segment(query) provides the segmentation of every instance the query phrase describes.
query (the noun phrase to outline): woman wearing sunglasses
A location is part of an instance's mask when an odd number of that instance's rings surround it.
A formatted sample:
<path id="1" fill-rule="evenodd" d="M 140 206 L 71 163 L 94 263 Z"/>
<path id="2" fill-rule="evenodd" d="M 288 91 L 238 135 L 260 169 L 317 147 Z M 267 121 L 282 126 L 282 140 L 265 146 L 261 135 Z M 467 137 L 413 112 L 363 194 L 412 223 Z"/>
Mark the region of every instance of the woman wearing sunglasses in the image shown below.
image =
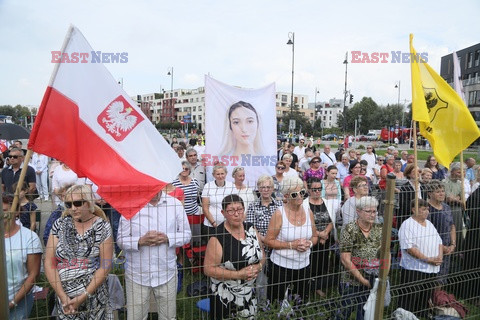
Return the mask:
<path id="1" fill-rule="evenodd" d="M 297 177 L 289 177 L 282 180 L 281 189 L 284 196 L 284 207 L 279 208 L 272 216 L 265 238 L 265 244 L 269 247 L 273 249 L 270 256 L 272 267 L 268 272 L 268 279 L 269 287 L 267 293 L 268 298 L 272 302 L 275 300 L 282 300 L 289 286 L 292 294 L 298 294 L 304 302 L 308 297 L 309 289 L 307 285 L 310 273 L 309 269 L 310 261 L 310 250 L 317 243 L 318 239 L 314 218 L 311 210 L 306 210 L 302 203 L 307 193 L 303 187 L 303 181 Z"/>
<path id="2" fill-rule="evenodd" d="M 222 208 L 221 212 L 225 219 L 217 228 L 218 233 L 210 238 L 207 246 L 204 264 L 204 273 L 211 278 L 211 288 L 213 293 L 210 297 L 210 319 L 224 319 L 229 318 L 254 319 L 256 314 L 257 298 L 254 290 L 256 279 L 265 264 L 265 256 L 258 232 L 251 223 L 245 222 L 245 209 L 243 200 L 238 194 L 225 196 L 221 203 Z"/>
<path id="3" fill-rule="evenodd" d="M 321 164 L 321 158 L 319 157 L 313 157 L 310 162 L 310 168 L 304 172 L 303 179 L 306 188 L 307 182 L 309 179 L 314 177 L 320 179 L 320 180 L 324 178 L 325 176 L 325 169 Z"/>
<path id="4" fill-rule="evenodd" d="M 283 199 L 283 195 L 280 190 L 280 185 L 283 180 L 284 176 L 283 174 L 288 166 L 287 166 L 285 162 L 281 161 L 276 162 L 275 170 L 276 174 L 272 176 L 274 183 L 274 194 L 276 199 L 281 200 Z"/>
<path id="5" fill-rule="evenodd" d="M 65 210 L 61 218 L 54 222 L 47 244 L 44 264 L 46 277 L 57 295 L 56 305 L 59 319 L 71 319 L 75 318 L 96 319 L 112 319 L 113 315 L 109 303 L 109 294 L 106 280 L 112 264 L 113 246 L 112 231 L 104 212 L 95 204 L 91 188 L 87 185 L 74 185 L 65 192 L 64 197 Z"/>
<path id="6" fill-rule="evenodd" d="M 326 203 L 322 197 L 322 180 L 314 177 L 307 180 L 308 191 L 309 197 L 304 201 L 305 209 L 311 211 L 312 211 L 316 228 L 317 229 L 318 243 L 312 247 L 311 262 L 311 278 L 315 280 L 314 288 L 317 294 L 321 297 L 326 297 L 324 290 L 329 287 L 328 282 L 330 282 L 330 286 L 334 285 L 331 281 L 334 277 L 328 276 L 327 278 L 329 261 L 329 248 L 332 243 L 331 233 L 334 228 L 329 210 Z"/>

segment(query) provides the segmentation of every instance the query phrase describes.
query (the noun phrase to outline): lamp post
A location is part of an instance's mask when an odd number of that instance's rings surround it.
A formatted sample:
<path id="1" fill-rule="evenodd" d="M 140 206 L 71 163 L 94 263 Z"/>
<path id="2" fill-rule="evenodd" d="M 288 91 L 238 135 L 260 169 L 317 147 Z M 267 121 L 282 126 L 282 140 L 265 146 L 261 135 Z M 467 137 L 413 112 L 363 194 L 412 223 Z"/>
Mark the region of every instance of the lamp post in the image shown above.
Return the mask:
<path id="1" fill-rule="evenodd" d="M 398 84 L 395 85 L 395 88 L 398 88 L 398 96 L 397 103 L 399 107 L 400 105 L 400 95 L 401 89 L 400 84 L 401 84 L 399 79 Z M 402 120 L 401 125 L 403 128 L 404 124 L 404 109 L 402 104 Z"/>
<path id="2" fill-rule="evenodd" d="M 344 96 L 344 100 L 343 119 L 343 127 L 344 137 L 346 133 L 347 121 L 346 117 L 347 109 L 346 103 L 347 95 L 347 75 L 348 57 L 348 52 L 346 52 L 345 60 L 344 60 L 343 64 L 345 64 L 345 77 Z"/>
<path id="3" fill-rule="evenodd" d="M 291 120 L 293 115 L 294 97 L 294 54 L 295 42 L 294 38 L 295 34 L 294 32 L 289 32 L 288 35 L 289 41 L 288 39 L 287 45 L 292 45 L 292 71 L 291 90 L 291 97 L 290 114 L 290 118 Z"/>

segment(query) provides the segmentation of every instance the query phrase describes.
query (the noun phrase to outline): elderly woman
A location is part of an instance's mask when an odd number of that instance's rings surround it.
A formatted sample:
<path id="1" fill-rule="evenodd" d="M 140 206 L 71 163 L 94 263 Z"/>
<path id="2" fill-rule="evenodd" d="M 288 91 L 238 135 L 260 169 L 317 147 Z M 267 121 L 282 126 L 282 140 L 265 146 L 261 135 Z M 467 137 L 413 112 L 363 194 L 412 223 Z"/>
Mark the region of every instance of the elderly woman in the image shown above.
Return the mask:
<path id="1" fill-rule="evenodd" d="M 402 255 L 400 263 L 401 271 L 401 281 L 402 285 L 415 286 L 415 288 L 399 295 L 398 306 L 420 316 L 417 312 L 428 309 L 428 300 L 431 295 L 431 290 L 425 288 L 422 284 L 433 279 L 439 271 L 443 258 L 443 250 L 442 241 L 434 225 L 427 219 L 429 212 L 429 205 L 426 200 L 418 199 L 418 212 L 415 208 L 415 200 L 412 200 L 409 205 L 412 215 L 401 224 L 399 231 L 399 239 Z"/>
<path id="2" fill-rule="evenodd" d="M 428 185 L 429 183 L 432 179 L 432 170 L 428 168 L 425 168 L 421 170 L 420 180 L 421 198 L 426 200 L 427 198 Z"/>
<path id="3" fill-rule="evenodd" d="M 306 192 L 303 188 L 303 181 L 298 177 L 290 177 L 283 180 L 281 187 L 284 198 L 285 205 L 277 210 L 272 217 L 268 229 L 265 239 L 265 244 L 269 247 L 273 249 L 270 258 L 272 265 L 268 272 L 268 280 L 269 286 L 267 295 L 270 301 L 279 300 L 283 300 L 287 286 L 292 285 L 292 294 L 298 294 L 303 301 L 308 297 L 309 289 L 307 286 L 308 282 L 310 259 L 310 249 L 317 243 L 318 237 L 312 210 L 305 210 L 303 203 Z"/>
<path id="4" fill-rule="evenodd" d="M 40 273 L 40 269 L 42 252 L 42 247 L 37 234 L 30 230 L 17 224 L 16 220 L 18 212 L 10 212 L 13 196 L 2 196 L 2 203 L 4 215 L 4 229 L 5 233 L 4 238 L 8 292 L 9 310 L 9 319 L 19 320 L 28 318 L 33 306 L 33 295 L 31 291 L 36 279 Z"/>
<path id="5" fill-rule="evenodd" d="M 288 166 L 287 165 L 286 163 L 282 161 L 278 161 L 275 166 L 275 175 L 272 176 L 274 184 L 274 194 L 275 198 L 280 200 L 284 197 L 283 196 L 280 190 L 280 185 L 283 180 L 284 176 L 283 174 Z"/>
<path id="6" fill-rule="evenodd" d="M 364 319 L 363 307 L 367 299 L 375 277 L 377 277 L 380 265 L 379 256 L 382 234 L 382 226 L 375 223 L 377 214 L 378 201 L 373 197 L 363 197 L 356 202 L 357 217 L 356 220 L 348 223 L 342 228 L 339 242 L 341 255 L 341 260 L 343 267 L 342 277 L 339 286 L 339 292 L 341 296 L 341 307 L 337 312 L 336 319 L 348 319 L 356 306 L 356 319 Z"/>
<path id="7" fill-rule="evenodd" d="M 222 213 L 226 219 L 218 227 L 218 234 L 210 238 L 207 246 L 204 267 L 205 275 L 211 277 L 211 288 L 213 293 L 210 298 L 210 319 L 216 319 L 232 318 L 254 319 L 256 312 L 257 299 L 254 291 L 256 278 L 261 271 L 265 262 L 265 257 L 259 236 L 253 224 L 244 221 L 245 217 L 244 204 L 242 198 L 236 194 L 232 194 L 225 197 L 222 201 Z"/>
<path id="8" fill-rule="evenodd" d="M 355 177 L 360 175 L 361 171 L 361 164 L 356 160 L 354 160 L 350 162 L 349 175 L 345 178 L 343 183 L 344 195 L 345 200 L 348 200 L 349 197 L 353 197 L 354 193 L 353 189 L 350 184 L 351 180 Z"/>
<path id="9" fill-rule="evenodd" d="M 395 175 L 397 180 L 404 180 L 405 178 L 403 173 L 401 169 L 402 169 L 402 164 L 400 160 L 395 160 L 394 163 L 393 170 L 394 168 L 393 172 Z"/>
<path id="10" fill-rule="evenodd" d="M 106 279 L 111 268 L 113 249 L 112 231 L 104 213 L 100 208 L 94 205 L 94 198 L 90 187 L 86 185 L 75 185 L 66 191 L 64 195 L 64 202 L 66 209 L 62 217 L 54 222 L 47 245 L 44 264 L 46 277 L 57 295 L 57 310 L 59 319 L 73 319 L 75 314 L 81 314 L 82 319 L 112 319 L 113 315 L 109 305 L 109 294 Z"/>
<path id="11" fill-rule="evenodd" d="M 357 211 L 356 208 L 356 204 L 359 199 L 363 197 L 368 196 L 369 193 L 367 177 L 363 176 L 358 176 L 351 180 L 350 184 L 354 192 L 354 196 L 345 201 L 341 209 L 342 213 L 342 225 L 345 225 L 351 222 L 356 220 L 356 215 Z"/>
<path id="12" fill-rule="evenodd" d="M 197 180 L 190 177 L 190 175 L 192 168 L 188 161 L 182 161 L 182 170 L 178 176 L 171 184 L 176 187 L 182 189 L 184 194 L 184 198 L 183 200 L 186 213 L 190 224 L 196 224 L 201 223 L 200 218 L 200 214 L 201 214 L 197 199 L 199 194 L 199 185 Z"/>
<path id="13" fill-rule="evenodd" d="M 253 224 L 258 232 L 259 239 L 263 242 L 270 222 L 270 220 L 275 211 L 282 207 L 283 203 L 281 200 L 277 200 L 273 197 L 274 183 L 272 177 L 265 175 L 259 177 L 257 183 L 257 187 L 260 197 L 252 203 L 250 203 L 248 207 L 246 221 Z M 268 268 L 268 260 L 270 252 L 269 248 L 265 248 L 265 250 L 267 261 L 266 268 L 259 275 L 257 279 L 258 295 L 259 302 L 263 302 L 266 301 L 266 294 L 267 278 L 266 271 Z"/>
<path id="14" fill-rule="evenodd" d="M 286 167 L 284 173 L 283 172 L 284 177 L 297 176 L 298 176 L 298 172 L 295 169 L 291 168 L 291 164 L 293 160 L 293 156 L 290 154 L 285 154 L 284 156 L 283 154 L 282 161 L 285 163 Z"/>
<path id="15" fill-rule="evenodd" d="M 252 189 L 244 183 L 245 179 L 245 169 L 242 167 L 235 167 L 232 172 L 232 176 L 234 179 L 234 185 L 236 190 L 235 193 L 239 195 L 242 199 L 244 202 L 246 208 L 247 206 L 248 209 L 249 204 L 253 202 L 255 199 L 254 193 Z"/>
<path id="16" fill-rule="evenodd" d="M 315 177 L 321 180 L 325 177 L 325 169 L 321 164 L 321 158 L 319 157 L 313 157 L 309 163 L 310 167 L 309 169 L 304 172 L 303 179 L 305 181 L 305 185 L 308 180 L 309 179 Z"/>
<path id="17" fill-rule="evenodd" d="M 314 177 L 309 179 L 307 183 L 309 196 L 304 202 L 305 210 L 307 209 L 313 213 L 314 220 L 317 231 L 318 243 L 312 248 L 311 261 L 311 270 L 312 276 L 315 280 L 315 292 L 321 297 L 326 297 L 324 291 L 327 287 L 327 278 L 323 277 L 328 273 L 329 257 L 329 249 L 333 239 L 332 234 L 334 227 L 329 209 L 321 195 L 323 191 L 322 180 Z"/>
<path id="18" fill-rule="evenodd" d="M 449 205 L 445 203 L 446 198 L 445 187 L 442 182 L 433 179 L 428 186 L 428 196 L 429 210 L 430 214 L 428 218 L 436 228 L 442 240 L 443 248 L 443 262 L 440 267 L 439 276 L 439 282 L 446 283 L 448 273 L 449 273 L 450 260 L 451 254 L 453 254 L 456 249 L 456 235 L 457 237 L 452 211 Z"/>
<path id="19" fill-rule="evenodd" d="M 425 168 L 429 168 L 432 172 L 432 179 L 440 180 L 444 180 L 446 176 L 445 174 L 445 170 L 441 168 L 434 155 L 429 155 L 425 163 Z"/>
<path id="20" fill-rule="evenodd" d="M 202 194 L 202 204 L 203 214 L 205 215 L 204 224 L 207 229 L 207 234 L 215 234 L 215 228 L 224 221 L 224 216 L 221 212 L 221 204 L 223 199 L 228 195 L 233 194 L 235 189 L 233 184 L 226 180 L 227 170 L 225 166 L 219 164 L 214 166 L 212 172 L 214 179 L 215 180 L 205 184 Z"/>

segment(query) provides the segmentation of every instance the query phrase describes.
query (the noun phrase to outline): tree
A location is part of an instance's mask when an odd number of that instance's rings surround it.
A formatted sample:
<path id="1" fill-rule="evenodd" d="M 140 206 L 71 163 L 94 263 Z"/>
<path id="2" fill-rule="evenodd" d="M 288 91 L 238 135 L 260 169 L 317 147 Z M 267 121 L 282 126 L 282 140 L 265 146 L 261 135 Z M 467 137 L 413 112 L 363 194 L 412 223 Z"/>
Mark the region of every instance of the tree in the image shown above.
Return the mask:
<path id="1" fill-rule="evenodd" d="M 363 97 L 360 102 L 355 103 L 353 107 L 347 110 L 346 115 L 347 123 L 346 128 L 347 132 L 354 132 L 355 128 L 355 120 L 359 120 L 359 115 L 361 115 L 361 123 L 359 128 L 361 133 L 367 133 L 369 129 L 375 129 L 376 126 L 378 126 L 376 116 L 379 112 L 380 108 L 374 100 L 370 97 Z M 339 115 L 337 124 L 339 127 L 343 127 L 343 115 Z"/>
<path id="2" fill-rule="evenodd" d="M 301 129 L 302 133 L 307 133 L 310 135 L 312 134 L 313 130 L 312 126 L 308 118 L 298 111 L 298 107 L 297 105 L 295 109 L 294 107 L 293 113 L 289 113 L 283 116 L 281 119 L 283 119 L 283 125 L 282 130 L 285 131 L 289 131 L 289 123 L 292 118 L 296 121 L 296 127 L 295 132 L 299 132 L 301 125 L 302 131 Z M 277 119 L 278 123 L 279 119 Z"/>

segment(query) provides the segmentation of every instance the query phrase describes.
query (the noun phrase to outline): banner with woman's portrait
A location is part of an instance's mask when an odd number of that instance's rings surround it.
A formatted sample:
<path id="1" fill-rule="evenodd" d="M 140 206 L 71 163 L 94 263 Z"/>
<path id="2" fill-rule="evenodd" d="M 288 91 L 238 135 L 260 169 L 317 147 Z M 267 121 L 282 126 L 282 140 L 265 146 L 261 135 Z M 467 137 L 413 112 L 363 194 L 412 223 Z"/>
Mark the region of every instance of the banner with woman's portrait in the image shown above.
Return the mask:
<path id="1" fill-rule="evenodd" d="M 234 167 L 240 166 L 244 168 L 246 177 L 245 183 L 252 187 L 259 176 L 264 174 L 273 175 L 275 171 L 274 167 L 277 160 L 276 153 L 276 126 L 275 103 L 275 83 L 258 89 L 248 89 L 231 86 L 206 76 L 205 81 L 205 122 L 206 154 L 203 160 L 204 164 L 207 168 L 207 179 L 212 181 L 211 169 L 217 162 L 221 162 L 228 167 L 227 179 L 233 181 L 231 174 Z"/>

